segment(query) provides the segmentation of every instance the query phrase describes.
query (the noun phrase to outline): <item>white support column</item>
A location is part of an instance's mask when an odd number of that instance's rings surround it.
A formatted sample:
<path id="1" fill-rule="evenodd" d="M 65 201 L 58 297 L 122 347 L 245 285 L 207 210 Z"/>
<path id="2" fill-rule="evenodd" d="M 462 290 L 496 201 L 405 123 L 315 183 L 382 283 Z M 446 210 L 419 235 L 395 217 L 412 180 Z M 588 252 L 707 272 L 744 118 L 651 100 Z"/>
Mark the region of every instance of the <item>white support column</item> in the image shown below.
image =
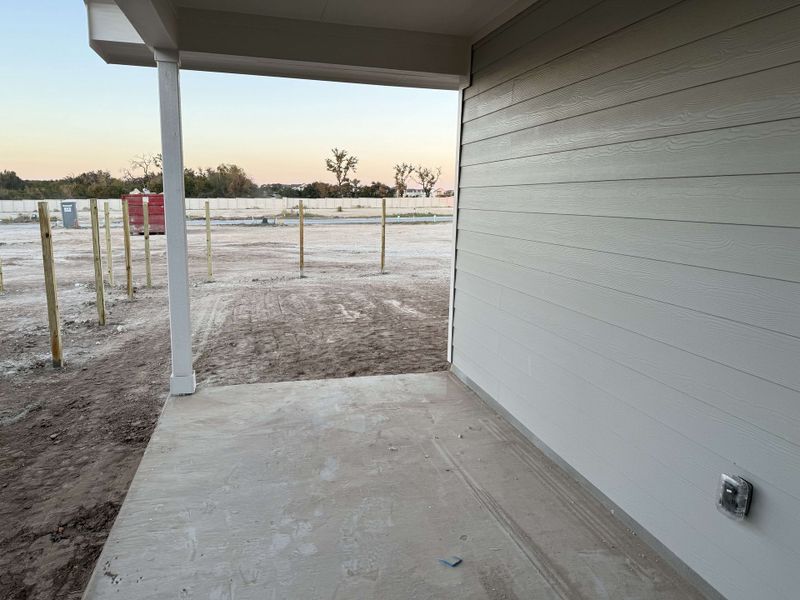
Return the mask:
<path id="1" fill-rule="evenodd" d="M 185 201 L 179 75 L 179 57 L 177 51 L 155 49 L 158 74 L 163 167 L 164 204 L 167 254 L 172 370 L 170 382 L 170 392 L 175 395 L 193 394 L 195 390 L 195 376 L 192 364 L 192 347 L 188 263 L 188 251 L 185 218 Z"/>

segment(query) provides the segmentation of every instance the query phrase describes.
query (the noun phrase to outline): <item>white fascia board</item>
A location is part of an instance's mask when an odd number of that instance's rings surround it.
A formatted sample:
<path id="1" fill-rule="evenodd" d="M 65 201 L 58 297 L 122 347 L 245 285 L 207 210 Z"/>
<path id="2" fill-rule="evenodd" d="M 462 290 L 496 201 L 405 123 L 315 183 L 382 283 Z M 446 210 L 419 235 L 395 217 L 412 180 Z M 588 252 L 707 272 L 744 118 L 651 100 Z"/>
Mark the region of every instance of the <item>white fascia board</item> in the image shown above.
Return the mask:
<path id="1" fill-rule="evenodd" d="M 116 4 L 112 2 L 97 0 L 86 0 L 88 23 L 88 28 L 90 40 L 94 40 L 118 43 L 135 44 L 144 44 L 143 40 L 126 16 Z"/>
<path id="2" fill-rule="evenodd" d="M 86 0 L 86 4 L 88 24 L 89 42 L 90 47 L 107 63 L 141 66 L 155 66 L 152 53 L 125 15 L 115 3 L 101 0 Z"/>
<path id="3" fill-rule="evenodd" d="M 334 64 L 279 60 L 194 52 L 181 52 L 181 68 L 187 70 L 233 73 L 341 82 L 434 89 L 457 90 L 463 87 L 465 78 L 457 75 L 405 71 Z"/>

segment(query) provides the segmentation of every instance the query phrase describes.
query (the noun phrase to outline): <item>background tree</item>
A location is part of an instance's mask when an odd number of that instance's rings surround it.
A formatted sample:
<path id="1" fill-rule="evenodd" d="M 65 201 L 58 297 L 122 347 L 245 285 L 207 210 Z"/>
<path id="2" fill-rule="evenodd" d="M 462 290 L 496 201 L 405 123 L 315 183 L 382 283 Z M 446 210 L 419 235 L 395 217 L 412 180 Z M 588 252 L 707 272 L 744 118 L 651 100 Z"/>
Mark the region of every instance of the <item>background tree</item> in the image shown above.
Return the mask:
<path id="1" fill-rule="evenodd" d="M 415 169 L 413 165 L 404 163 L 394 165 L 394 170 L 395 188 L 397 197 L 404 197 L 407 189 L 407 181 Z"/>
<path id="2" fill-rule="evenodd" d="M 201 170 L 199 172 L 191 168 L 184 168 L 184 179 L 185 197 L 192 198 L 202 197 L 201 194 L 203 190 L 204 178 Z"/>
<path id="3" fill-rule="evenodd" d="M 326 159 L 326 169 L 333 174 L 336 179 L 338 196 L 342 197 L 347 190 L 349 180 L 348 176 L 350 172 L 355 173 L 358 161 L 357 157 L 351 155 L 344 149 L 333 148 L 331 151 L 333 155 L 333 159 L 330 158 Z"/>
<path id="4" fill-rule="evenodd" d="M 438 167 L 434 170 L 420 165 L 416 167 L 414 171 L 416 174 L 415 181 L 422 187 L 425 197 L 430 197 L 431 193 L 441 174 L 441 167 Z"/>
<path id="5" fill-rule="evenodd" d="M 359 192 L 359 197 L 380 198 L 390 197 L 394 195 L 395 189 L 383 183 L 374 181 L 371 184 L 360 187 Z"/>
<path id="6" fill-rule="evenodd" d="M 123 169 L 123 178 L 126 184 L 131 188 L 147 189 L 153 192 L 159 192 L 163 189 L 162 162 L 162 157 L 160 153 L 158 154 L 140 154 L 135 156 L 130 162 L 129 167 Z"/>
<path id="7" fill-rule="evenodd" d="M 317 181 L 307 185 L 303 188 L 304 193 L 308 193 L 308 197 L 315 197 L 322 198 L 334 196 L 335 192 L 332 186 L 325 182 L 321 182 Z"/>
<path id="8" fill-rule="evenodd" d="M 21 190 L 25 188 L 25 182 L 13 171 L 3 170 L 5 171 L 0 172 L 0 189 L 11 190 Z"/>
<path id="9" fill-rule="evenodd" d="M 143 162 L 136 157 L 137 166 L 122 170 L 127 174 L 125 179 L 112 176 L 108 171 L 96 170 L 51 180 L 25 180 L 12 170 L 0 170 L 0 199 L 63 199 L 96 198 L 117 198 L 137 187 L 145 187 L 154 193 L 159 193 L 161 187 L 161 174 L 158 170 L 160 163 L 147 160 Z M 185 196 L 197 198 L 222 197 L 266 197 L 309 198 L 334 197 L 340 190 L 337 185 L 318 181 L 302 184 L 283 184 L 277 183 L 256 185 L 243 169 L 237 165 L 224 163 L 212 168 L 184 168 Z M 374 181 L 367 185 L 355 178 L 348 178 L 341 188 L 348 195 L 377 198 L 394 196 L 395 189 L 381 182 Z"/>
<path id="10" fill-rule="evenodd" d="M 24 180 L 18 177 L 14 172 L 6 171 L 0 173 L 0 199 L 40 199 L 51 198 L 55 199 L 90 198 L 108 198 L 119 197 L 126 189 L 126 184 L 106 171 L 98 170 L 69 176 L 55 180 Z"/>
<path id="11" fill-rule="evenodd" d="M 112 177 L 110 173 L 106 171 L 99 170 L 82 173 L 78 175 L 72 175 L 65 178 L 61 186 L 65 196 L 71 198 L 109 198 L 118 197 L 126 192 L 126 186 L 124 182 L 116 178 Z"/>
<path id="12" fill-rule="evenodd" d="M 217 197 L 233 198 L 238 197 L 254 197 L 260 189 L 240 166 L 224 163 L 215 168 L 185 169 L 184 174 L 184 181 L 187 197 L 198 197 L 202 198 Z"/>

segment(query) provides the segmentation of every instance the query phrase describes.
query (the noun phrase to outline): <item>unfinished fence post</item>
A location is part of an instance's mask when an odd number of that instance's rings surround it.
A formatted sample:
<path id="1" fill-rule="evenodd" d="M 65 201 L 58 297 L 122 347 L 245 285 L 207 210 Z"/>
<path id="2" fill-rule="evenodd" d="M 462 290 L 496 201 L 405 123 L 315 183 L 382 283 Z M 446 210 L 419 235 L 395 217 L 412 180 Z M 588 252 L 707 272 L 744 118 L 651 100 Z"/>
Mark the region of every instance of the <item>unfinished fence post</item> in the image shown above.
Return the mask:
<path id="1" fill-rule="evenodd" d="M 123 223 L 123 230 L 125 262 L 127 293 L 129 299 L 133 299 L 133 284 L 132 277 L 131 254 L 130 229 L 129 208 L 127 199 L 122 199 Z"/>
<path id="2" fill-rule="evenodd" d="M 300 256 L 299 260 L 300 266 L 300 273 L 301 279 L 304 275 L 304 212 L 303 201 L 299 199 L 298 203 L 299 211 L 299 246 Z"/>
<path id="3" fill-rule="evenodd" d="M 385 256 L 386 238 L 385 234 L 386 230 L 386 199 L 382 197 L 381 229 L 381 247 L 380 268 L 380 272 L 384 274 L 385 264 Z"/>
<path id="4" fill-rule="evenodd" d="M 206 200 L 205 203 L 205 215 L 206 237 L 207 263 L 207 277 L 210 282 L 213 276 L 212 267 L 212 258 L 211 235 L 210 201 Z"/>
<path id="5" fill-rule="evenodd" d="M 63 367 L 62 342 L 54 263 L 50 216 L 47 202 L 38 202 L 38 215 L 40 227 L 45 285 L 48 315 L 48 323 L 50 336 L 52 363 L 55 368 Z"/>
<path id="6" fill-rule="evenodd" d="M 113 277 L 112 254 L 111 234 L 110 227 L 110 210 L 109 201 L 104 202 L 105 236 L 107 261 L 108 277 L 109 286 L 113 288 Z"/>
<path id="7" fill-rule="evenodd" d="M 105 325 L 106 321 L 104 298 L 104 286 L 101 257 L 101 251 L 99 225 L 99 217 L 96 199 L 90 199 L 90 210 L 92 237 L 92 244 L 94 268 L 96 295 L 96 304 L 98 316 L 98 321 L 100 325 Z"/>
<path id="8" fill-rule="evenodd" d="M 152 287 L 151 266 L 150 238 L 149 215 L 149 202 L 143 202 L 142 204 L 143 214 L 144 249 L 145 255 L 146 285 L 148 288 Z"/>

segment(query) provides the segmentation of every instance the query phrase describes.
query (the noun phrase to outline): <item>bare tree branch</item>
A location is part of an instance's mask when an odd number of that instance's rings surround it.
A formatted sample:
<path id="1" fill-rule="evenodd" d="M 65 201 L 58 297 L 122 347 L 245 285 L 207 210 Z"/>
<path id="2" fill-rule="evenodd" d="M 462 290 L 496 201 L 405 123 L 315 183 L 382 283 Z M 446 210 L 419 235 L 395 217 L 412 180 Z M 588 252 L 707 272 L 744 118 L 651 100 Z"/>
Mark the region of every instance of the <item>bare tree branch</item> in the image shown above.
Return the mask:
<path id="1" fill-rule="evenodd" d="M 416 174 L 415 181 L 422 187 L 425 197 L 430 197 L 431 193 L 441 174 L 441 167 L 437 167 L 436 169 L 432 169 L 419 165 L 413 170 Z"/>
<path id="2" fill-rule="evenodd" d="M 396 192 L 396 197 L 404 197 L 407 189 L 407 181 L 409 177 L 413 172 L 415 168 L 413 165 L 405 163 L 395 164 L 394 167 L 395 175 L 394 173 Z"/>
<path id="3" fill-rule="evenodd" d="M 334 159 L 330 158 L 326 159 L 326 169 L 335 176 L 337 182 L 338 196 L 343 197 L 346 187 L 350 187 L 348 176 L 350 172 L 355 173 L 357 169 L 358 158 L 349 154 L 347 150 L 335 148 L 331 150 Z"/>

